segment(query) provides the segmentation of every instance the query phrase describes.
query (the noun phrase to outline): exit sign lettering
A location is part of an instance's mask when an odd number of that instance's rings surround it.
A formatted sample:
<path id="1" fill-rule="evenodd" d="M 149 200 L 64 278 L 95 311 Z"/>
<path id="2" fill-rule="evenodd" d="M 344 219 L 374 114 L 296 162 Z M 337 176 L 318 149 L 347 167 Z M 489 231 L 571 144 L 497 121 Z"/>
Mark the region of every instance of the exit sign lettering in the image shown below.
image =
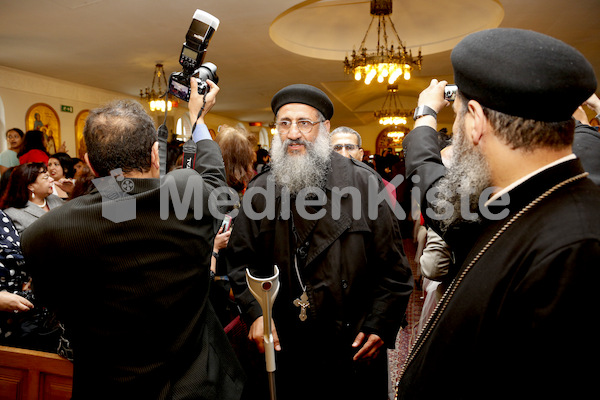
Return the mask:
<path id="1" fill-rule="evenodd" d="M 61 106 L 61 111 L 64 112 L 73 113 L 73 108 L 72 106 L 62 105 Z"/>

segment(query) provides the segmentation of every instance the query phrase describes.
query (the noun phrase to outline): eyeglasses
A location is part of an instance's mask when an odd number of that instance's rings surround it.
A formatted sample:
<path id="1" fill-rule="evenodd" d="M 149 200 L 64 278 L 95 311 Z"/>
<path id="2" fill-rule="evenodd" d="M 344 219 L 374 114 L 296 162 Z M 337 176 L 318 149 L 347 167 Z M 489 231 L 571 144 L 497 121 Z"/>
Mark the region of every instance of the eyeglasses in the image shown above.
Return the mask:
<path id="1" fill-rule="evenodd" d="M 286 134 L 290 131 L 292 124 L 296 124 L 298 130 L 303 134 L 307 134 L 313 129 L 314 125 L 321 123 L 323 121 L 318 121 L 314 122 L 310 120 L 306 119 L 302 119 L 295 122 L 289 121 L 287 120 L 275 122 L 277 129 L 280 134 Z"/>
<path id="2" fill-rule="evenodd" d="M 344 147 L 347 151 L 352 151 L 356 150 L 360 148 L 358 145 L 354 144 L 337 144 L 333 146 L 333 150 L 339 153 L 339 152 L 343 151 Z"/>

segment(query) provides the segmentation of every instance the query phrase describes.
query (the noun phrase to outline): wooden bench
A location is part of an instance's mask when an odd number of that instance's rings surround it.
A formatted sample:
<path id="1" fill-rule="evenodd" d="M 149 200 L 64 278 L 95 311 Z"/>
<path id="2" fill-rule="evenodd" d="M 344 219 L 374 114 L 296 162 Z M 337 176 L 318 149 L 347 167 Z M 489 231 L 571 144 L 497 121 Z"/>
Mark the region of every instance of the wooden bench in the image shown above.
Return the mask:
<path id="1" fill-rule="evenodd" d="M 73 369 L 72 363 L 56 354 L 10 347 L 0 346 L 0 400 L 33 400 L 37 399 L 50 400 L 69 400 L 71 397 Z"/>

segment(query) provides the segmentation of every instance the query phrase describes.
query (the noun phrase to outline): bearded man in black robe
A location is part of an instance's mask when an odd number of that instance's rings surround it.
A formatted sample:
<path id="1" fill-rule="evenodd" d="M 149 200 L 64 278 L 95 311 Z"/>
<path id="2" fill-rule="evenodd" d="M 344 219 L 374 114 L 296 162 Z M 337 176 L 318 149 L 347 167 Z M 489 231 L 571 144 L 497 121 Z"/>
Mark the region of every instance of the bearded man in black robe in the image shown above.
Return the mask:
<path id="1" fill-rule="evenodd" d="M 596 298 L 593 287 L 600 277 L 600 191 L 587 176 L 571 148 L 575 123 L 571 115 L 595 91 L 597 84 L 592 66 L 576 49 L 551 37 L 534 32 L 516 29 L 491 29 L 469 35 L 456 46 L 451 55 L 458 95 L 452 106 L 456 116 L 453 128 L 453 157 L 448 170 L 442 164 L 437 143 L 437 113 L 450 102 L 444 99 L 445 81 L 434 80 L 419 96 L 415 127 L 404 141 L 408 178 L 419 174 L 423 213 L 427 224 L 435 229 L 451 247 L 459 267 L 455 278 L 416 341 L 403 368 L 397 391 L 399 399 L 490 399 L 577 398 L 594 391 L 593 365 L 599 355 L 594 333 L 589 327 Z"/>
<path id="2" fill-rule="evenodd" d="M 256 277 L 272 276 L 275 264 L 280 272 L 280 289 L 274 304 L 274 340 L 277 353 L 276 385 L 279 399 L 387 399 L 388 383 L 386 348 L 393 348 L 412 289 L 412 276 L 402 245 L 398 221 L 389 205 L 390 198 L 378 174 L 360 161 L 346 158 L 332 151 L 329 141 L 329 127 L 334 108 L 326 94 L 310 85 L 291 85 L 278 92 L 271 100 L 278 131 L 271 148 L 271 167 L 253 180 L 244 196 L 241 211 L 235 222 L 229 244 L 233 267 L 229 273 L 234 291 L 250 328 L 250 337 L 262 351 L 264 337 L 262 310 L 248 290 L 245 280 L 246 267 Z M 250 393 L 249 398 L 260 398 L 256 393 Z"/>

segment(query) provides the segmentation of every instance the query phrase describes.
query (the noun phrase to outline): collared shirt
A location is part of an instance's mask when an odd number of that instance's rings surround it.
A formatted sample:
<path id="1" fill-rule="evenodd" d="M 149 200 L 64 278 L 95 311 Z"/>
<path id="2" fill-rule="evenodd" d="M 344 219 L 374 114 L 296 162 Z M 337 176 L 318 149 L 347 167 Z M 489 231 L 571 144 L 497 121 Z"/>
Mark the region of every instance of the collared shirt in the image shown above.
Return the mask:
<path id="1" fill-rule="evenodd" d="M 507 193 L 519 185 L 523 183 L 532 177 L 538 174 L 547 169 L 570 160 L 576 159 L 575 154 L 571 153 L 571 154 L 561 158 L 540 168 L 521 178 L 512 183 L 493 195 L 484 205 L 487 206 L 494 201 L 506 193 Z"/>
<path id="2" fill-rule="evenodd" d="M 197 124 L 193 132 L 192 137 L 195 143 L 200 142 L 198 141 L 208 139 L 212 140 L 212 138 L 208 129 L 206 125 L 204 124 Z"/>

